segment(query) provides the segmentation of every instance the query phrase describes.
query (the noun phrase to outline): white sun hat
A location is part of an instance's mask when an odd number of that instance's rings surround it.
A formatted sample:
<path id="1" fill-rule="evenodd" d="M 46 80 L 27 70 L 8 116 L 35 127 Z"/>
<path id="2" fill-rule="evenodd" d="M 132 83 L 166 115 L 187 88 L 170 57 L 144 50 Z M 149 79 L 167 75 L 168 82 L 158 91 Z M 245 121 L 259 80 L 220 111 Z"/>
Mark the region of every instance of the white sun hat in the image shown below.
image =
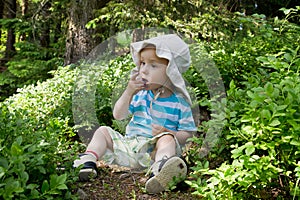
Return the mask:
<path id="1" fill-rule="evenodd" d="M 166 34 L 168 35 L 163 35 L 155 37 L 145 40 L 137 42 L 131 44 L 131 52 L 133 60 L 137 67 L 132 70 L 134 71 L 138 71 L 140 64 L 140 51 L 148 45 L 151 44 L 156 47 L 156 54 L 158 57 L 167 59 L 169 62 L 166 71 L 168 77 L 174 86 L 176 92 L 178 92 L 184 96 L 188 103 L 192 104 L 190 96 L 187 90 L 185 82 L 182 75 L 189 67 L 191 62 L 190 55 L 189 47 L 178 35 L 174 34 Z"/>

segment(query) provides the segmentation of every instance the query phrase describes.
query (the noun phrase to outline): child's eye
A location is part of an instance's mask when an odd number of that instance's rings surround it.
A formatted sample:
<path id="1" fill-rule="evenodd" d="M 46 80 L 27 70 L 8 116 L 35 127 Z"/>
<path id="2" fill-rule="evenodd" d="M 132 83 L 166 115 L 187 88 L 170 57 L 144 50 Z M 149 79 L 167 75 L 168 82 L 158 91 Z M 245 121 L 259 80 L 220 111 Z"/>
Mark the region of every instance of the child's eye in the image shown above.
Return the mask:
<path id="1" fill-rule="evenodd" d="M 143 66 L 145 65 L 145 62 L 141 61 L 140 65 Z"/>
<path id="2" fill-rule="evenodd" d="M 157 68 L 155 67 L 157 66 L 152 64 L 151 67 L 153 68 Z"/>

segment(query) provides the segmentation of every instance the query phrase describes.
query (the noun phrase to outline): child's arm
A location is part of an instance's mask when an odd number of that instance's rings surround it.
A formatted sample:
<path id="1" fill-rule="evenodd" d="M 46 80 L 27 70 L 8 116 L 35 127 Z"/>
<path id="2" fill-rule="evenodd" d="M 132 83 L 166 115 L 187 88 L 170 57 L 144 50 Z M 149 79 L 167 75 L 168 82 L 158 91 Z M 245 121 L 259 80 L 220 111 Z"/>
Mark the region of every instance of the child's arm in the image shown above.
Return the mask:
<path id="1" fill-rule="evenodd" d="M 133 75 L 132 76 L 130 79 L 126 89 L 125 90 L 114 106 L 113 115 L 115 119 L 120 120 L 125 119 L 129 114 L 129 113 L 128 109 L 132 98 L 135 93 L 144 88 L 144 82 L 141 80 L 137 80 L 138 73 L 137 73 Z"/>

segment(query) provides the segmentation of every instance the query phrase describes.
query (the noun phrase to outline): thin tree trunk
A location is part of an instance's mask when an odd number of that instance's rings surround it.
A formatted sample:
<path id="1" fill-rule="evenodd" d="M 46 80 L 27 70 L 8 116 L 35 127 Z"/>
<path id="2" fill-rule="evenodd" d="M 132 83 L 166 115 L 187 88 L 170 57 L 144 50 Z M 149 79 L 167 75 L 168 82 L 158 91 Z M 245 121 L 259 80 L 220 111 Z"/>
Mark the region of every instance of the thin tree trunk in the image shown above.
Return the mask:
<path id="1" fill-rule="evenodd" d="M 0 19 L 3 19 L 4 3 L 4 0 L 0 0 Z M 2 27 L 0 23 L 0 39 L 2 36 Z M 1 39 L 0 41 L 0 46 L 1 44 Z"/>
<path id="2" fill-rule="evenodd" d="M 65 61 L 65 65 L 72 64 L 70 63 L 75 63 L 81 59 L 87 56 L 92 49 L 100 42 L 99 38 L 95 37 L 96 29 L 87 29 L 86 24 L 95 17 L 94 15 L 94 11 L 103 7 L 110 1 L 108 0 L 83 0 L 79 1 L 75 0 L 71 0 L 70 5 L 69 21 L 68 24 L 69 24 L 67 36 L 66 46 Z"/>
<path id="3" fill-rule="evenodd" d="M 144 40 L 145 35 L 145 31 L 144 28 L 140 28 L 142 29 L 135 29 L 133 33 L 133 37 L 132 41 L 133 40 L 132 42 L 136 42 Z"/>
<path id="4" fill-rule="evenodd" d="M 28 0 L 22 0 L 21 3 L 22 16 L 25 20 L 28 10 Z M 22 33 L 20 36 L 20 40 L 23 41 L 27 40 L 26 39 L 26 33 Z"/>
<path id="5" fill-rule="evenodd" d="M 61 31 L 61 25 L 62 17 L 60 20 L 55 22 L 56 24 L 54 28 L 55 28 L 54 31 L 53 43 L 57 43 L 59 39 L 61 36 L 60 37 Z"/>
<path id="6" fill-rule="evenodd" d="M 7 36 L 6 46 L 5 57 L 7 59 L 11 58 L 15 52 L 15 46 L 14 48 L 15 40 L 15 31 L 13 27 L 12 27 L 8 29 Z M 16 18 L 16 0 L 9 0 L 8 2 L 7 0 L 8 9 L 7 14 L 8 12 L 7 16 L 9 19 L 13 19 Z"/>
<path id="7" fill-rule="evenodd" d="M 49 47 L 50 43 L 50 21 L 49 17 L 51 13 L 49 10 L 50 6 L 51 8 L 51 4 L 52 3 L 48 2 L 43 6 L 41 13 L 43 18 L 43 25 L 41 27 L 40 43 L 42 47 Z"/>

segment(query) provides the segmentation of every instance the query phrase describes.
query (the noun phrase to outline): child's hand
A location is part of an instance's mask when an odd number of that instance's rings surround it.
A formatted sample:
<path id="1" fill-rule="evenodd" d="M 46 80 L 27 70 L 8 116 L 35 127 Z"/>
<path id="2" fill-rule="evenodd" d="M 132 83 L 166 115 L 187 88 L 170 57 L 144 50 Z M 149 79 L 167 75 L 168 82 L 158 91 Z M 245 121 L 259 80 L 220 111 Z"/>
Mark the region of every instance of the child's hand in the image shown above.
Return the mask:
<path id="1" fill-rule="evenodd" d="M 152 135 L 154 136 L 159 134 L 163 132 L 171 132 L 171 131 L 162 126 L 156 124 L 152 124 Z"/>
<path id="2" fill-rule="evenodd" d="M 144 89 L 145 87 L 145 85 L 143 81 L 142 80 L 142 79 L 137 78 L 139 74 L 138 72 L 134 74 L 133 74 L 130 79 L 128 83 L 127 90 L 132 94 L 134 94 L 140 90 Z"/>

